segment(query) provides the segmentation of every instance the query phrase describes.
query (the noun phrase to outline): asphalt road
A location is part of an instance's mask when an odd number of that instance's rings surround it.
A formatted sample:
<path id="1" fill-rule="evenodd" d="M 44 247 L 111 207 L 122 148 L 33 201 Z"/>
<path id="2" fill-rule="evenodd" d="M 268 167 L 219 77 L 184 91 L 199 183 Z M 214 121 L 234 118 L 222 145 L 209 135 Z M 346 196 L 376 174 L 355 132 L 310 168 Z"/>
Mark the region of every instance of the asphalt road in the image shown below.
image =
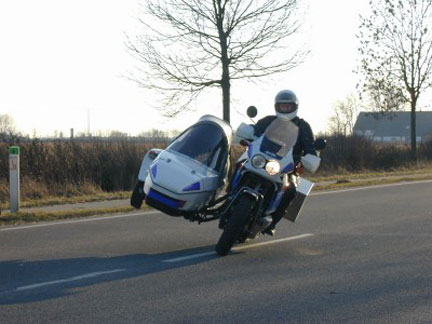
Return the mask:
<path id="1" fill-rule="evenodd" d="M 273 323 L 432 323 L 432 181 L 314 194 L 310 197 L 297 224 L 282 220 L 275 238 L 265 237 L 237 246 L 237 250 L 225 257 L 217 257 L 212 251 L 220 233 L 215 222 L 200 225 L 154 212 L 105 217 L 0 229 L 0 323 L 9 323 Z"/>

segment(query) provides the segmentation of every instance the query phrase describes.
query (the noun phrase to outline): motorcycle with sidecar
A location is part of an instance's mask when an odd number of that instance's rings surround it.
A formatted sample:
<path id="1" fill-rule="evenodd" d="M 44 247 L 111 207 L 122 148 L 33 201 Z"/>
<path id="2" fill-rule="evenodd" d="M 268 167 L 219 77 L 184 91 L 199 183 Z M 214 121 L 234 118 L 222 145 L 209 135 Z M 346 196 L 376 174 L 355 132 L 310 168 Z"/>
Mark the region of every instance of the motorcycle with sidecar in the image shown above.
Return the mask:
<path id="1" fill-rule="evenodd" d="M 283 217 L 293 222 L 297 220 L 306 199 L 314 184 L 299 175 L 299 167 L 303 167 L 314 173 L 319 166 L 320 158 L 310 154 L 301 157 L 298 164 L 293 155 L 293 149 L 298 137 L 298 128 L 292 121 L 280 118 L 276 118 L 259 137 L 255 136 L 253 126 L 243 123 L 237 128 L 236 137 L 242 146 L 247 148 L 234 165 L 230 177 L 230 151 L 233 139 L 232 128 L 228 123 L 212 115 L 205 115 L 173 140 L 166 149 L 153 149 L 147 152 L 143 159 L 138 176 L 138 180 L 131 197 L 131 205 L 139 209 L 144 201 L 149 206 L 171 216 L 180 216 L 199 223 L 219 220 L 219 227 L 223 232 L 214 250 L 221 256 L 228 254 L 235 243 L 258 237 L 270 223 L 272 213 L 276 210 L 286 190 L 291 186 L 296 186 L 296 195 Z M 317 139 L 314 147 L 319 151 L 325 147 L 325 140 Z M 257 113 L 256 108 L 252 106 L 247 109 L 248 117 L 253 118 Z"/>

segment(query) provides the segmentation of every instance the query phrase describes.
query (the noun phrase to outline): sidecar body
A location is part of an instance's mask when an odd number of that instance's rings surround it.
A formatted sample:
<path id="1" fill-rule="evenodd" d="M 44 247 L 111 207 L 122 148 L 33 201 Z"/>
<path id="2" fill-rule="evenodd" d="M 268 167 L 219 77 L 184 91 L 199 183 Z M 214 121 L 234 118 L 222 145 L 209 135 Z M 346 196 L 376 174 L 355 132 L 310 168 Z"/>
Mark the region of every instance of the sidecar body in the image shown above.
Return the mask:
<path id="1" fill-rule="evenodd" d="M 187 129 L 181 134 L 164 150 L 152 150 L 144 157 L 139 174 L 138 179 L 144 182 L 144 190 L 146 204 L 172 216 L 184 216 L 199 211 L 212 201 L 226 185 L 229 166 L 229 150 L 232 138 L 232 130 L 229 124 L 215 116 L 205 115 L 196 123 Z"/>

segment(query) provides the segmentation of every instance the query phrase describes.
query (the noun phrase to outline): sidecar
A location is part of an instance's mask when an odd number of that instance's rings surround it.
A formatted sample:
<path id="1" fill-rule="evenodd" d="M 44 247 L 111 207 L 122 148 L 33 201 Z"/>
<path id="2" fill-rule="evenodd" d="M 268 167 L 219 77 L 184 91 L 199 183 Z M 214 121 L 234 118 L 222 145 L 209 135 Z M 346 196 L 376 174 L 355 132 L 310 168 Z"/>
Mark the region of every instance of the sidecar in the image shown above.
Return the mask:
<path id="1" fill-rule="evenodd" d="M 229 150 L 232 138 L 232 130 L 229 124 L 215 116 L 205 115 L 196 123 L 187 129 L 181 134 L 164 150 L 152 150 L 144 157 L 138 177 L 139 181 L 144 182 L 143 189 L 146 204 L 172 216 L 185 216 L 193 214 L 206 206 L 217 197 L 220 191 L 224 189 L 227 182 L 229 163 Z"/>

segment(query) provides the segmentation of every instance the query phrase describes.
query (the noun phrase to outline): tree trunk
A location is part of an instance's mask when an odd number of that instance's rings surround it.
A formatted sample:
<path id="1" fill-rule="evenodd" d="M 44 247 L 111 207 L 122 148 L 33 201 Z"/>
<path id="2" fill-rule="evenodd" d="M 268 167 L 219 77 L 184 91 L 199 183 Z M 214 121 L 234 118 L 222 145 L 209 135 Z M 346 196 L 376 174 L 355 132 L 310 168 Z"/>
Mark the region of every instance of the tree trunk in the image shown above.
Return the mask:
<path id="1" fill-rule="evenodd" d="M 227 122 L 228 123 L 230 123 L 230 84 L 229 71 L 227 76 L 224 70 L 222 80 L 222 85 L 221 83 L 222 88 L 223 114 L 223 120 Z"/>
<path id="2" fill-rule="evenodd" d="M 230 86 L 231 86 L 230 82 L 229 61 L 226 40 L 225 34 L 221 39 L 221 43 L 222 55 L 221 59 L 222 65 L 222 75 L 221 84 L 222 90 L 223 116 L 223 120 L 230 124 Z"/>
<path id="3" fill-rule="evenodd" d="M 417 152 L 416 133 L 416 101 L 415 99 L 411 101 L 411 128 L 410 126 L 411 135 L 410 133 L 411 139 L 411 156 L 412 160 L 416 162 L 417 160 Z"/>
<path id="4" fill-rule="evenodd" d="M 222 6 L 221 0 L 218 0 L 214 3 L 216 12 L 218 12 L 217 19 L 217 25 L 219 38 L 221 49 L 222 76 L 221 81 L 222 94 L 223 114 L 223 120 L 230 124 L 230 74 L 229 70 L 230 60 L 228 54 L 228 43 L 227 38 L 228 36 L 224 29 L 223 23 L 224 19 L 225 11 L 225 5 Z"/>

